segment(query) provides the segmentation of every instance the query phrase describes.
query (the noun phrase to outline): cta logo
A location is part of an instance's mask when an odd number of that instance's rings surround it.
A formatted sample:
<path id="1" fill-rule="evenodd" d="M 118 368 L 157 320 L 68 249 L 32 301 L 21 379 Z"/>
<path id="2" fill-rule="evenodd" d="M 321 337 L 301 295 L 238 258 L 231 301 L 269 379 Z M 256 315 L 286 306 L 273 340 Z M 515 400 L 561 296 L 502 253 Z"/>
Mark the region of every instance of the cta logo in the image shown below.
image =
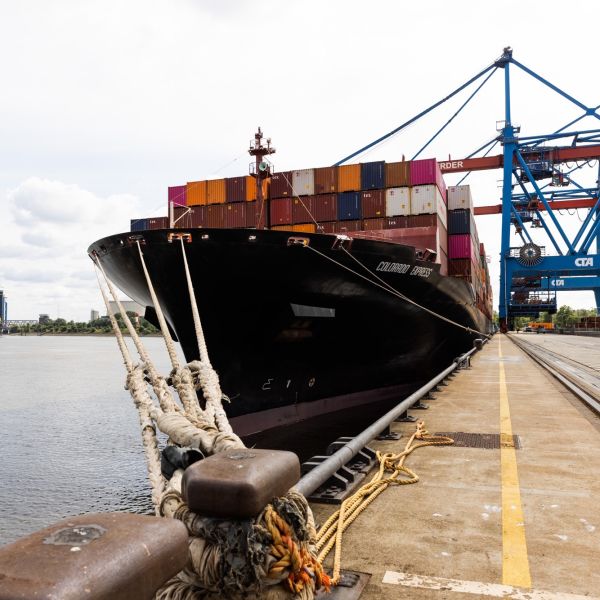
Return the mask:
<path id="1" fill-rule="evenodd" d="M 580 267 L 592 267 L 594 266 L 593 257 L 587 257 L 583 258 L 576 258 L 574 262 L 575 266 Z"/>
<path id="2" fill-rule="evenodd" d="M 550 282 L 551 286 L 554 287 L 564 287 L 565 285 L 565 281 L 562 279 L 552 279 Z"/>

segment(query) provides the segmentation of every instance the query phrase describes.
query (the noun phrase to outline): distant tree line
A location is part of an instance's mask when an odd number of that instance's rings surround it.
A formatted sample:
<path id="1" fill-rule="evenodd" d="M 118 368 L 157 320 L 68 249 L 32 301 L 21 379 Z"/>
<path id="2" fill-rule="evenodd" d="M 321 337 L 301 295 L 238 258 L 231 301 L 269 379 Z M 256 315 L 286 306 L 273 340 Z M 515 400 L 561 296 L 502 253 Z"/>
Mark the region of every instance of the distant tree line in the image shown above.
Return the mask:
<path id="1" fill-rule="evenodd" d="M 9 330 L 10 334 L 30 335 L 59 334 L 67 335 L 72 334 L 107 334 L 113 332 L 112 326 L 108 317 L 105 316 L 89 322 L 78 322 L 70 321 L 60 318 L 54 320 L 47 318 L 43 319 L 37 324 L 26 324 L 22 326 L 12 325 Z M 150 335 L 159 333 L 159 330 L 142 317 L 137 318 L 134 312 L 127 311 L 127 313 L 140 335 Z M 117 314 L 116 319 L 122 332 L 127 332 L 126 327 L 121 314 Z"/>
<path id="2" fill-rule="evenodd" d="M 597 316 L 596 309 L 574 309 L 567 305 L 563 305 L 558 310 L 556 314 L 552 315 L 546 312 L 540 313 L 539 319 L 533 319 L 530 317 L 515 317 L 515 328 L 519 329 L 524 327 L 529 323 L 534 320 L 541 323 L 553 323 L 555 328 L 571 328 L 584 317 Z"/>

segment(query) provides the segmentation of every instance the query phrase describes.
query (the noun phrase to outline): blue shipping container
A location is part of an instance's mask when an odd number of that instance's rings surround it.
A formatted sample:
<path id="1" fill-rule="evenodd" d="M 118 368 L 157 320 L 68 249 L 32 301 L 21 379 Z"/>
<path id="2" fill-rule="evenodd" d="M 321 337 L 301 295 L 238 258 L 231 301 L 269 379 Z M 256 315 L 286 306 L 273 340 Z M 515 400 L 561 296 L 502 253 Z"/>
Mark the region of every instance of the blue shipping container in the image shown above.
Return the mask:
<path id="1" fill-rule="evenodd" d="M 448 211 L 448 234 L 472 234 L 475 230 L 475 225 L 473 217 L 469 209 L 460 209 L 456 210 L 452 210 Z"/>
<path id="2" fill-rule="evenodd" d="M 385 186 L 385 161 L 375 161 L 377 162 L 361 163 L 361 181 L 363 190 L 376 189 L 383 189 Z"/>
<path id="3" fill-rule="evenodd" d="M 361 211 L 360 192 L 343 192 L 338 194 L 337 198 L 338 214 L 338 220 L 357 220 L 361 219 Z"/>
<path id="4" fill-rule="evenodd" d="M 149 227 L 148 219 L 132 219 L 130 222 L 130 231 L 134 232 L 137 231 L 144 231 L 150 228 Z"/>

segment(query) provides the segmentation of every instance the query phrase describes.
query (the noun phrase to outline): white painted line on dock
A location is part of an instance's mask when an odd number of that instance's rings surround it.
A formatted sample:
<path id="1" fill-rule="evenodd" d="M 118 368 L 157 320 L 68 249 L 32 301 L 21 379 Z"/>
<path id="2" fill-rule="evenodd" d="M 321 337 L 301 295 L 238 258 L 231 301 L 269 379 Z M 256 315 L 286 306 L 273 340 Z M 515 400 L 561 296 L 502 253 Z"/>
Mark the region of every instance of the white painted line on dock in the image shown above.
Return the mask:
<path id="1" fill-rule="evenodd" d="M 386 571 L 383 578 L 382 583 L 407 587 L 458 593 L 475 594 L 481 596 L 499 597 L 509 600 L 600 600 L 596 597 L 591 596 L 520 588 L 507 585 L 424 576 L 392 571 Z"/>
<path id="2" fill-rule="evenodd" d="M 531 588 L 531 579 L 526 542 L 524 518 L 522 509 L 515 447 L 514 447 L 504 363 L 501 359 L 499 366 L 500 431 L 501 441 L 500 457 L 501 461 L 502 503 L 502 580 L 504 584 L 526 588 Z M 503 358 L 501 340 L 499 340 L 498 351 L 499 358 Z"/>

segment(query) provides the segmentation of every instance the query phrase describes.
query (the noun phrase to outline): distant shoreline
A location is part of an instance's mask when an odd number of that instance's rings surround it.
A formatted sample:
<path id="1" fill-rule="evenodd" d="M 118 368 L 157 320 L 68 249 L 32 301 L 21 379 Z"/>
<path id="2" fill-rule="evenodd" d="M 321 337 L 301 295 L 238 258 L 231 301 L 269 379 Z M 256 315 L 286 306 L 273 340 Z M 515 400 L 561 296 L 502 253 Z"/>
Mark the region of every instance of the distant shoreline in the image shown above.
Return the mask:
<path id="1" fill-rule="evenodd" d="M 27 333 L 8 333 L 2 334 L 2 336 L 9 337 L 83 337 L 114 337 L 114 332 L 98 333 L 84 333 L 68 332 L 60 333 L 56 332 L 50 333 L 51 332 L 39 334 L 35 332 L 31 332 Z M 161 337 L 161 333 L 150 333 L 148 334 L 138 334 L 142 337 Z M 124 337 L 130 337 L 129 332 L 122 332 Z"/>

